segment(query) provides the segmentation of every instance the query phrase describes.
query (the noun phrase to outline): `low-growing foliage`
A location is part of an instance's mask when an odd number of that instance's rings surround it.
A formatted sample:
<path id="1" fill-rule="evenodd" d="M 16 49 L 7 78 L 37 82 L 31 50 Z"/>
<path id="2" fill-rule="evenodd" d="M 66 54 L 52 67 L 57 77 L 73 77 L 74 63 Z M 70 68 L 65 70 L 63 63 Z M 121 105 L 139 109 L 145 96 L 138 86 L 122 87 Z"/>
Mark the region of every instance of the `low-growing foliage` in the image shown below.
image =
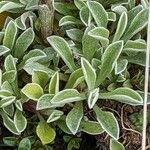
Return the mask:
<path id="1" fill-rule="evenodd" d="M 135 0 L 76 0 L 69 2 L 58 0 L 48 0 L 44 1 L 40 0 L 35 0 L 31 1 L 25 0 L 9 0 L 5 1 L 0 1 L 0 17 L 5 18 L 0 24 L 0 58 L 0 113 L 3 124 L 8 130 L 8 136 L 3 137 L 3 144 L 22 150 L 39 149 L 52 150 L 59 135 L 63 132 L 63 138 L 67 145 L 67 150 L 79 149 L 82 140 L 81 135 L 84 133 L 94 136 L 106 133 L 111 137 L 109 146 L 111 150 L 125 150 L 124 146 L 118 141 L 120 137 L 120 130 L 118 120 L 113 112 L 106 111 L 101 105 L 102 102 L 109 103 L 110 100 L 134 106 L 143 105 L 143 95 L 142 86 L 144 77 L 142 75 L 141 70 L 131 71 L 136 65 L 140 68 L 145 67 L 146 47 L 146 28 L 148 21 L 148 0 L 142 0 L 140 4 L 136 4 Z M 10 131 L 13 135 L 11 137 Z"/>

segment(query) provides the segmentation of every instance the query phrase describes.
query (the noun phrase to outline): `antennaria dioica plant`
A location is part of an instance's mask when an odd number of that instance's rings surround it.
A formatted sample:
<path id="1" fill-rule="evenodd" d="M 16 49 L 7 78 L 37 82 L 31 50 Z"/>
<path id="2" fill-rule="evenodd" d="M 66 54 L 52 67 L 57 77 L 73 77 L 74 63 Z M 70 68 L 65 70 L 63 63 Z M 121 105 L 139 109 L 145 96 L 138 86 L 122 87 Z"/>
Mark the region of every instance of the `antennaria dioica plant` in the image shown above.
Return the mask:
<path id="1" fill-rule="evenodd" d="M 4 24 L 0 32 L 0 56 L 5 61 L 1 62 L 0 79 L 0 113 L 4 126 L 15 136 L 3 138 L 4 143 L 10 146 L 18 146 L 18 149 L 26 148 L 31 149 L 31 144 L 33 149 L 40 148 L 46 149 L 47 148 L 52 149 L 58 134 L 58 130 L 72 136 L 82 134 L 83 132 L 92 135 L 100 135 L 106 132 L 110 137 L 110 149 L 113 150 L 119 149 L 124 150 L 124 146 L 118 141 L 120 137 L 120 129 L 117 117 L 111 111 L 107 111 L 100 105 L 111 101 L 115 101 L 133 106 L 143 106 L 143 94 L 142 83 L 144 77 L 140 73 L 140 68 L 135 75 L 130 71 L 133 66 L 141 68 L 145 66 L 146 54 L 146 28 L 148 21 L 148 4 L 147 0 L 142 0 L 140 4 L 136 4 L 135 0 L 111 0 L 113 1 L 95 0 L 90 1 L 82 0 L 74 0 L 69 3 L 59 0 L 51 1 L 34 0 L 34 1 L 20 0 L 10 1 L 0 1 L 0 13 L 9 12 Z M 72 141 L 80 144 L 80 140 L 73 139 Z M 87 116 L 87 112 L 92 112 L 92 117 Z M 134 85 L 134 80 L 138 80 L 138 84 Z M 19 136 L 19 142 L 16 140 Z M 31 127 L 35 129 L 31 131 Z"/>

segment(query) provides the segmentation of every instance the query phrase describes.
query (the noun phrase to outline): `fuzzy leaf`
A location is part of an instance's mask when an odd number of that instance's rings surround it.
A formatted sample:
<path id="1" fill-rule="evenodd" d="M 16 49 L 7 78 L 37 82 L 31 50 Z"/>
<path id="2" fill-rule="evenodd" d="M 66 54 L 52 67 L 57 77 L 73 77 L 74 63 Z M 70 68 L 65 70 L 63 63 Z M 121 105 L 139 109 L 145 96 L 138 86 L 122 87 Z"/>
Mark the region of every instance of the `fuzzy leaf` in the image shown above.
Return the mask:
<path id="1" fill-rule="evenodd" d="M 84 99 L 80 93 L 75 89 L 66 89 L 64 90 L 63 90 L 59 92 L 55 95 L 51 101 L 52 104 L 62 104 L 69 103 L 77 101 L 80 101 Z"/>
<path id="2" fill-rule="evenodd" d="M 27 125 L 27 121 L 25 117 L 23 115 L 21 111 L 17 110 L 16 111 L 14 117 L 14 123 L 18 132 L 23 132 L 25 129 Z"/>
<path id="3" fill-rule="evenodd" d="M 79 129 L 84 132 L 91 135 L 98 135 L 104 132 L 103 128 L 101 126 L 98 122 L 92 121 L 81 121 Z"/>
<path id="4" fill-rule="evenodd" d="M 100 41 L 103 47 L 107 47 L 109 43 L 108 36 L 109 38 L 109 30 L 105 29 L 107 28 L 101 27 L 95 27 L 95 28 L 88 32 L 88 35 Z"/>
<path id="5" fill-rule="evenodd" d="M 101 93 L 99 96 L 100 99 L 107 99 L 116 100 L 120 102 L 125 103 L 132 105 L 138 105 L 143 103 L 143 100 L 141 96 L 135 91 L 129 88 L 123 87 L 119 87 L 121 88 L 118 88 L 111 92 L 105 93 Z"/>
<path id="6" fill-rule="evenodd" d="M 109 112 L 103 111 L 97 106 L 94 106 L 94 110 L 96 114 L 97 119 L 100 124 L 105 131 L 112 137 L 117 140 L 119 137 L 119 126 L 117 121 L 113 114 Z"/>
<path id="7" fill-rule="evenodd" d="M 115 74 L 119 74 L 123 72 L 123 70 L 124 72 L 127 67 L 128 63 L 129 62 L 125 59 L 122 59 L 118 60 L 115 66 Z"/>
<path id="8" fill-rule="evenodd" d="M 52 36 L 47 38 L 48 41 L 51 45 L 57 52 L 62 58 L 72 72 L 73 71 L 77 68 L 76 67 L 73 59 L 72 52 L 67 42 L 62 38 L 58 36 Z"/>
<path id="9" fill-rule="evenodd" d="M 95 89 L 89 93 L 88 101 L 88 105 L 90 109 L 92 109 L 97 101 L 99 96 L 99 88 L 97 88 Z"/>
<path id="10" fill-rule="evenodd" d="M 41 50 L 37 49 L 36 49 L 29 51 L 30 52 L 26 55 L 24 55 L 23 60 L 25 63 L 28 63 L 31 62 L 29 63 L 33 62 L 46 58 L 47 55 Z"/>
<path id="11" fill-rule="evenodd" d="M 124 146 L 119 142 L 113 139 L 111 139 L 110 142 L 110 150 L 125 150 Z"/>
<path id="12" fill-rule="evenodd" d="M 93 90 L 95 86 L 96 78 L 96 74 L 95 70 L 87 60 L 83 58 L 81 58 L 81 64 L 84 76 L 86 82 L 88 86 L 89 91 Z"/>
<path id="13" fill-rule="evenodd" d="M 93 25 L 89 25 L 91 26 L 87 27 L 82 38 L 82 49 L 84 57 L 88 60 L 89 60 L 90 62 L 93 57 L 94 53 L 98 50 L 100 46 L 98 40 L 95 39 L 88 35 L 88 32 L 93 29 L 94 29 L 94 26 Z"/>
<path id="14" fill-rule="evenodd" d="M 1 56 L 10 51 L 11 50 L 3 45 L 0 45 L 0 56 Z"/>
<path id="15" fill-rule="evenodd" d="M 70 38 L 74 41 L 81 42 L 82 40 L 83 32 L 81 30 L 74 28 L 72 29 L 66 31 L 66 32 L 69 38 Z"/>
<path id="16" fill-rule="evenodd" d="M 39 98 L 43 95 L 43 90 L 40 85 L 39 85 L 35 83 L 29 83 L 25 85 L 21 91 L 24 93 L 22 94 L 24 94 L 29 98 L 33 100 L 37 100 Z"/>
<path id="17" fill-rule="evenodd" d="M 74 0 L 74 3 L 79 10 L 86 5 L 84 2 L 85 1 L 79 0 Z"/>
<path id="18" fill-rule="evenodd" d="M 12 55 L 8 55 L 5 59 L 4 66 L 6 71 L 10 71 L 14 70 L 15 72 L 16 68 L 16 62 Z"/>
<path id="19" fill-rule="evenodd" d="M 62 18 L 61 19 L 59 22 L 59 26 L 69 25 L 73 24 L 76 25 L 82 25 L 82 22 L 78 19 L 72 16 L 65 16 Z"/>
<path id="20" fill-rule="evenodd" d="M 65 87 L 65 89 L 74 88 L 84 80 L 84 78 L 83 73 L 81 68 L 76 70 L 70 75 L 68 82 L 67 80 L 67 83 Z"/>
<path id="21" fill-rule="evenodd" d="M 124 41 L 128 41 L 130 39 L 136 34 L 140 31 L 147 25 L 148 21 L 148 9 L 143 9 L 145 10 L 140 11 L 135 17 L 132 21 L 128 29 L 122 38 Z"/>
<path id="22" fill-rule="evenodd" d="M 113 12 L 108 12 L 108 21 L 110 21 L 115 22 L 116 20 L 116 14 Z"/>
<path id="23" fill-rule="evenodd" d="M 20 134 L 17 130 L 13 121 L 13 120 L 4 113 L 2 114 L 3 122 L 4 124 L 7 129 L 11 132 L 16 135 L 19 135 Z"/>
<path id="24" fill-rule="evenodd" d="M 23 8 L 23 5 L 21 3 L 17 3 L 9 1 L 1 1 L 0 4 L 0 13 L 14 9 L 19 8 Z"/>
<path id="25" fill-rule="evenodd" d="M 127 12 L 127 8 L 121 5 L 116 5 L 118 6 L 115 5 L 111 7 L 111 10 L 116 13 L 120 15 L 125 12 Z"/>
<path id="26" fill-rule="evenodd" d="M 0 100 L 0 108 L 6 107 L 7 106 L 13 103 L 16 99 L 16 97 L 12 96 L 8 96 L 10 97 L 6 97 Z"/>
<path id="27" fill-rule="evenodd" d="M 39 84 L 43 89 L 47 83 L 49 79 L 49 77 L 47 73 L 43 71 L 34 71 L 33 75 L 32 76 L 32 83 L 36 83 Z"/>
<path id="28" fill-rule="evenodd" d="M 12 49 L 13 48 L 17 33 L 17 28 L 15 23 L 13 22 L 15 21 L 10 21 L 7 26 L 5 30 L 5 32 L 3 40 L 3 45 L 10 49 Z"/>
<path id="29" fill-rule="evenodd" d="M 49 84 L 49 93 L 51 94 L 55 94 L 59 92 L 59 74 L 57 71 L 52 77 Z"/>
<path id="30" fill-rule="evenodd" d="M 27 63 L 23 68 L 28 74 L 33 75 L 35 71 L 41 71 L 46 72 L 49 76 L 50 78 L 55 72 L 55 71 L 37 62 L 30 62 L 32 63 Z"/>
<path id="31" fill-rule="evenodd" d="M 49 117 L 48 116 L 47 123 L 53 122 L 57 120 L 64 114 L 63 111 L 57 110 L 53 110 Z"/>
<path id="32" fill-rule="evenodd" d="M 92 18 L 88 8 L 85 6 L 83 7 L 82 7 L 79 13 L 81 21 L 82 21 L 85 26 L 86 26 L 90 25 Z"/>
<path id="33" fill-rule="evenodd" d="M 36 109 L 39 110 L 50 108 L 54 105 L 51 104 L 51 101 L 54 95 L 52 94 L 45 94 L 39 98 L 37 104 Z"/>
<path id="34" fill-rule="evenodd" d="M 48 144 L 54 141 L 56 134 L 55 130 L 48 125 L 45 121 L 40 121 L 36 129 L 36 132 L 41 141 L 43 145 Z"/>
<path id="35" fill-rule="evenodd" d="M 23 138 L 20 142 L 18 148 L 18 150 L 31 150 L 31 143 L 29 139 L 27 138 Z"/>
<path id="36" fill-rule="evenodd" d="M 83 117 L 83 107 L 82 102 L 76 102 L 75 106 L 73 108 L 68 114 L 66 117 L 66 123 L 68 128 L 69 128 L 73 135 L 75 135 L 77 132 L 80 125 L 81 120 Z"/>
<path id="37" fill-rule="evenodd" d="M 116 42 L 115 42 L 109 45 L 103 54 L 102 58 L 102 62 L 100 63 L 102 63 L 100 72 L 99 73 L 97 78 L 96 85 L 99 86 L 111 72 L 113 69 L 119 56 L 120 55 L 123 48 L 123 41 L 118 41 Z"/>
<path id="38" fill-rule="evenodd" d="M 16 43 L 14 49 L 14 56 L 18 58 L 21 58 L 24 54 L 24 53 L 28 48 L 30 46 L 34 39 L 35 34 L 34 33 L 33 29 L 31 28 L 29 28 L 23 32 L 16 41 Z"/>
<path id="39" fill-rule="evenodd" d="M 120 39 L 125 31 L 125 30 L 127 26 L 128 20 L 127 13 L 125 12 L 123 12 L 120 17 L 119 21 L 118 22 L 117 28 L 113 39 L 113 42 L 120 40 Z"/>
<path id="40" fill-rule="evenodd" d="M 88 7 L 98 27 L 99 26 L 106 27 L 108 22 L 108 15 L 106 11 L 103 6 L 99 3 L 95 1 L 88 1 L 87 4 Z"/>

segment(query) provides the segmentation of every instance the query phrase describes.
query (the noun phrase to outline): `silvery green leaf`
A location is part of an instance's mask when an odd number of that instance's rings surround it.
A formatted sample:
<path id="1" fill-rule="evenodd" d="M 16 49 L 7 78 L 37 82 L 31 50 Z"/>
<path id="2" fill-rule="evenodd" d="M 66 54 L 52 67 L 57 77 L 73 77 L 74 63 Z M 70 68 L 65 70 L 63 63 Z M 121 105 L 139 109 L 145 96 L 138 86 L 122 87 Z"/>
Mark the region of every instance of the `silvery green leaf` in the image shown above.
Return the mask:
<path id="1" fill-rule="evenodd" d="M 0 45 L 0 56 L 1 56 L 10 51 L 11 50 L 3 45 Z"/>
<path id="2" fill-rule="evenodd" d="M 84 121 L 82 120 L 80 124 L 80 125 L 79 129 L 84 132 L 91 135 L 98 135 L 104 132 L 104 130 L 98 122 L 94 121 Z"/>
<path id="3" fill-rule="evenodd" d="M 116 20 L 116 14 L 113 12 L 108 12 L 108 21 L 110 21 L 115 22 Z"/>
<path id="4" fill-rule="evenodd" d="M 24 54 L 23 61 L 26 63 L 30 63 L 34 61 L 38 61 L 42 59 L 46 58 L 46 55 L 42 50 L 36 49 L 29 51 L 29 53 L 25 55 Z"/>
<path id="5" fill-rule="evenodd" d="M 20 142 L 18 146 L 18 150 L 31 150 L 31 143 L 29 139 L 30 138 L 25 137 L 27 138 L 23 138 Z"/>
<path id="6" fill-rule="evenodd" d="M 131 23 L 137 14 L 143 10 L 143 6 L 141 5 L 139 5 L 135 7 L 129 11 L 128 12 L 128 27 L 129 27 Z"/>
<path id="7" fill-rule="evenodd" d="M 94 25 L 89 25 L 91 26 L 87 27 L 82 38 L 82 48 L 83 54 L 86 59 L 90 61 L 93 57 L 94 53 L 98 50 L 100 46 L 98 40 L 95 39 L 88 35 L 88 32 L 93 29 L 94 29 Z"/>
<path id="8" fill-rule="evenodd" d="M 138 51 L 139 52 L 146 52 L 146 49 L 147 45 L 145 41 L 142 41 L 138 39 L 139 40 L 131 41 L 133 40 L 128 40 L 126 44 L 124 46 L 123 52 L 124 52 L 128 55 L 132 55 L 130 54 L 136 55 Z"/>
<path id="9" fill-rule="evenodd" d="M 9 146 L 16 146 L 17 142 L 17 138 L 12 136 L 13 137 L 4 137 L 3 140 L 4 144 L 8 145 Z"/>
<path id="10" fill-rule="evenodd" d="M 90 91 L 94 89 L 96 80 L 96 74 L 95 70 L 87 60 L 83 58 L 81 58 L 81 64 L 84 77 L 86 82 L 88 86 L 88 90 Z"/>
<path id="11" fill-rule="evenodd" d="M 5 113 L 6 114 L 11 117 L 13 117 L 14 113 L 14 105 L 12 104 L 10 105 L 9 105 L 5 107 L 2 108 Z"/>
<path id="12" fill-rule="evenodd" d="M 105 29 L 107 28 L 101 27 L 95 27 L 95 28 L 89 31 L 88 34 L 90 36 L 100 41 L 102 45 L 102 47 L 107 47 L 109 44 L 109 39 L 108 41 L 109 34 L 109 30 Z"/>
<path id="13" fill-rule="evenodd" d="M 7 25 L 5 31 L 4 37 L 3 40 L 3 45 L 9 48 L 10 49 L 12 49 L 14 45 L 17 33 L 17 29 L 16 25 L 14 21 L 10 21 Z"/>
<path id="14" fill-rule="evenodd" d="M 12 55 L 8 55 L 5 59 L 4 64 L 5 70 L 8 71 L 12 71 L 12 70 L 16 71 L 16 61 L 15 57 L 14 59 Z"/>
<path id="15" fill-rule="evenodd" d="M 76 64 L 75 66 L 74 60 L 72 54 L 72 52 L 67 42 L 62 38 L 58 36 L 51 36 L 47 38 L 48 41 L 51 45 L 57 52 L 62 58 L 72 72 L 73 71 L 76 69 Z"/>
<path id="16" fill-rule="evenodd" d="M 124 41 L 128 41 L 130 39 L 136 34 L 140 31 L 147 25 L 148 21 L 148 9 L 143 9 L 145 10 L 140 11 L 135 17 L 132 21 L 128 29 L 122 38 Z"/>
<path id="17" fill-rule="evenodd" d="M 22 30 L 26 30 L 27 28 L 26 22 L 28 18 L 32 27 L 33 22 L 32 24 L 32 20 L 37 17 L 35 15 L 34 13 L 29 11 L 30 12 L 26 12 L 22 14 L 22 15 L 15 19 L 16 26 L 20 29 Z"/>
<path id="18" fill-rule="evenodd" d="M 38 9 L 39 1 L 40 0 L 31 0 L 33 1 L 28 1 L 27 5 L 26 6 L 25 10 L 37 10 Z"/>
<path id="19" fill-rule="evenodd" d="M 108 22 L 108 15 L 106 11 L 103 6 L 99 3 L 95 1 L 88 1 L 87 4 L 88 7 L 98 27 L 99 26 L 106 27 Z"/>
<path id="20" fill-rule="evenodd" d="M 24 7 L 21 3 L 17 3 L 9 1 L 1 1 L 0 4 L 0 13 L 14 9 L 19 8 L 23 8 Z"/>
<path id="21" fill-rule="evenodd" d="M 37 136 L 39 137 L 43 145 L 45 145 L 51 143 L 53 140 L 54 142 L 55 136 L 56 138 L 56 133 L 54 129 L 47 124 L 43 119 L 42 121 L 40 121 L 36 129 Z"/>
<path id="22" fill-rule="evenodd" d="M 13 103 L 16 99 L 16 97 L 12 96 L 8 96 L 10 97 L 6 97 L 0 100 L 0 108 L 6 107 L 7 106 Z"/>
<path id="23" fill-rule="evenodd" d="M 123 72 L 123 70 L 124 72 L 127 67 L 128 63 L 127 59 L 121 59 L 119 60 L 118 60 L 115 66 L 115 74 L 119 74 Z"/>
<path id="24" fill-rule="evenodd" d="M 41 110 L 45 109 L 58 107 L 62 107 L 63 105 L 56 104 L 56 105 L 51 103 L 51 101 L 54 96 L 53 94 L 45 94 L 39 98 L 37 104 L 36 108 L 37 110 Z"/>
<path id="25" fill-rule="evenodd" d="M 73 24 L 76 25 L 82 25 L 82 22 L 78 19 L 72 16 L 65 16 L 62 18 L 61 19 L 59 22 L 59 26 L 69 25 Z"/>
<path id="26" fill-rule="evenodd" d="M 76 7 L 80 10 L 82 10 L 80 9 L 86 5 L 84 1 L 82 0 L 74 0 L 74 3 Z"/>
<path id="27" fill-rule="evenodd" d="M 83 73 L 81 68 L 79 69 L 78 69 L 73 72 L 72 73 L 69 78 L 66 84 L 65 89 L 74 88 L 84 80 L 84 78 Z"/>
<path id="28" fill-rule="evenodd" d="M 124 12 L 128 13 L 127 12 L 127 11 L 126 7 L 125 7 L 121 5 L 116 5 L 118 6 L 115 5 L 111 7 L 111 10 L 120 15 Z"/>
<path id="29" fill-rule="evenodd" d="M 84 25 L 86 26 L 90 25 L 92 18 L 88 8 L 86 7 L 88 6 L 83 6 L 85 7 L 82 7 L 79 13 L 80 18 Z"/>
<path id="30" fill-rule="evenodd" d="M 127 13 L 125 12 L 123 12 L 120 17 L 119 21 L 118 22 L 117 28 L 113 39 L 113 42 L 120 40 L 120 39 L 124 33 L 127 26 L 128 20 Z"/>
<path id="31" fill-rule="evenodd" d="M 0 98 L 8 98 L 6 97 L 12 96 L 12 92 L 11 94 L 8 90 L 0 90 Z"/>
<path id="32" fill-rule="evenodd" d="M 18 38 L 16 41 L 16 43 L 14 49 L 14 56 L 18 58 L 21 58 L 24 54 L 24 53 L 28 48 L 30 46 L 34 39 L 35 34 L 34 33 L 33 29 L 31 28 L 29 28 L 23 32 Z"/>
<path id="33" fill-rule="evenodd" d="M 59 74 L 57 71 L 52 77 L 49 84 L 49 93 L 51 94 L 55 94 L 59 92 Z"/>
<path id="34" fill-rule="evenodd" d="M 47 83 L 49 79 L 49 77 L 47 73 L 43 71 L 34 71 L 33 75 L 32 76 L 32 83 L 36 83 L 40 85 L 40 86 L 44 88 Z"/>
<path id="35" fill-rule="evenodd" d="M 129 88 L 125 87 L 122 87 L 118 88 L 113 91 L 105 93 L 100 93 L 99 98 L 101 99 L 105 99 L 114 100 L 124 103 L 132 105 L 139 105 L 143 103 L 143 98 L 139 95 L 141 94 L 139 94 L 135 91 Z"/>
<path id="36" fill-rule="evenodd" d="M 37 62 L 30 62 L 32 63 L 27 63 L 23 68 L 28 74 L 33 75 L 34 72 L 37 71 L 41 71 L 46 72 L 49 76 L 49 77 L 53 75 L 55 71 Z"/>
<path id="37" fill-rule="evenodd" d="M 124 145 L 119 142 L 113 139 L 111 139 L 110 142 L 110 150 L 125 150 L 124 146 L 122 146 Z"/>
<path id="38" fill-rule="evenodd" d="M 101 65 L 101 61 L 99 59 L 95 58 L 92 59 L 92 64 L 93 68 L 97 71 L 99 70 L 99 66 Z"/>
<path id="39" fill-rule="evenodd" d="M 128 4 L 130 8 L 131 9 L 135 7 L 136 3 L 136 1 L 134 0 L 129 0 L 128 3 Z"/>
<path id="40" fill-rule="evenodd" d="M 20 99 L 18 100 L 16 100 L 15 105 L 16 107 L 19 111 L 23 111 L 22 103 Z"/>
<path id="41" fill-rule="evenodd" d="M 82 41 L 83 31 L 76 28 L 73 28 L 66 31 L 68 37 L 72 39 L 74 41 L 81 42 Z"/>
<path id="42" fill-rule="evenodd" d="M 93 108 L 99 97 L 99 88 L 97 88 L 91 91 L 90 92 L 88 98 L 88 106 L 91 110 Z"/>
<path id="43" fill-rule="evenodd" d="M 52 98 L 51 103 L 54 104 L 60 104 L 71 103 L 72 102 L 84 100 L 84 97 L 75 89 L 67 89 L 63 90 L 59 92 Z"/>
<path id="44" fill-rule="evenodd" d="M 66 122 L 67 121 L 63 120 L 60 119 L 57 123 L 58 127 L 65 133 L 72 135 L 71 131 L 69 129 L 66 124 Z"/>
<path id="45" fill-rule="evenodd" d="M 7 115 L 3 112 L 2 115 L 4 126 L 11 132 L 16 135 L 20 135 L 20 134 L 17 130 L 15 126 L 14 121 Z"/>
<path id="46" fill-rule="evenodd" d="M 148 0 L 141 0 L 141 3 L 144 8 L 148 8 L 149 6 Z"/>
<path id="47" fill-rule="evenodd" d="M 119 126 L 117 120 L 113 114 L 111 112 L 103 111 L 97 106 L 94 106 L 94 111 L 96 114 L 97 119 L 100 124 L 105 131 L 112 137 L 117 140 L 119 137 Z"/>
<path id="48" fill-rule="evenodd" d="M 96 85 L 99 86 L 111 72 L 115 66 L 116 63 L 118 58 L 119 58 L 120 53 L 121 54 L 123 47 L 123 41 L 118 41 L 116 42 L 115 42 L 109 45 L 105 51 L 104 51 L 101 62 L 102 63 L 101 65 L 101 69 L 97 77 Z"/>
<path id="49" fill-rule="evenodd" d="M 72 13 L 71 8 L 70 10 L 67 6 L 66 7 L 67 3 L 59 2 L 54 2 L 54 6 L 55 10 L 59 12 L 61 14 L 66 16 L 67 15 L 72 15 Z"/>
<path id="50" fill-rule="evenodd" d="M 52 110 L 52 112 L 48 118 L 47 121 L 47 123 L 49 123 L 53 122 L 57 120 L 64 114 L 63 111 L 57 110 Z"/>
<path id="51" fill-rule="evenodd" d="M 10 70 L 12 71 L 8 71 L 3 74 L 2 80 L 3 82 L 8 81 L 10 83 L 14 82 L 16 78 L 17 74 L 18 73 L 14 70 Z"/>
<path id="52" fill-rule="evenodd" d="M 27 125 L 27 121 L 25 117 L 23 115 L 21 111 L 17 110 L 16 111 L 14 117 L 14 123 L 16 128 L 18 132 L 23 132 L 25 129 Z"/>
<path id="53" fill-rule="evenodd" d="M 137 64 L 143 66 L 145 66 L 146 58 L 146 52 L 138 52 L 135 56 L 134 54 L 134 58 L 133 55 L 130 55 L 123 57 L 126 59 L 131 63 L 133 64 Z M 129 52 L 127 53 L 129 54 Z M 150 64 L 149 65 L 150 67 Z"/>
<path id="54" fill-rule="evenodd" d="M 68 128 L 69 128 L 73 135 L 75 135 L 77 132 L 79 128 L 81 120 L 83 117 L 83 107 L 82 102 L 76 102 L 76 103 L 73 108 L 68 114 L 66 117 L 66 123 Z"/>
<path id="55" fill-rule="evenodd" d="M 23 94 L 24 94 L 29 98 L 33 100 L 37 100 L 36 101 L 43 95 L 43 90 L 41 86 L 39 84 L 35 83 L 29 83 L 25 85 L 22 90 L 21 90 Z"/>

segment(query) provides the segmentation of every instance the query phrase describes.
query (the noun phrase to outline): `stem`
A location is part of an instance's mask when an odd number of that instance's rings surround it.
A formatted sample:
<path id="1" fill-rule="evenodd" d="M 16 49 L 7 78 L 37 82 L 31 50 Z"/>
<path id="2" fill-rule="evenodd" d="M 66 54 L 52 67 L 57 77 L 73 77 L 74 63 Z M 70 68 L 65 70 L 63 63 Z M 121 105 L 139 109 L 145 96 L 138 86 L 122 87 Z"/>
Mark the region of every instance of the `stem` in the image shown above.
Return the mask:
<path id="1" fill-rule="evenodd" d="M 150 53 L 150 4 L 149 6 L 149 10 L 148 14 L 149 12 L 148 24 L 147 39 L 147 45 L 146 60 L 145 75 L 145 79 L 144 94 L 144 99 L 143 114 L 143 126 L 142 141 L 142 150 L 145 150 L 146 148 L 146 136 L 147 120 L 147 105 L 148 91 L 148 87 L 149 73 L 149 69 L 150 55 L 149 57 Z"/>

